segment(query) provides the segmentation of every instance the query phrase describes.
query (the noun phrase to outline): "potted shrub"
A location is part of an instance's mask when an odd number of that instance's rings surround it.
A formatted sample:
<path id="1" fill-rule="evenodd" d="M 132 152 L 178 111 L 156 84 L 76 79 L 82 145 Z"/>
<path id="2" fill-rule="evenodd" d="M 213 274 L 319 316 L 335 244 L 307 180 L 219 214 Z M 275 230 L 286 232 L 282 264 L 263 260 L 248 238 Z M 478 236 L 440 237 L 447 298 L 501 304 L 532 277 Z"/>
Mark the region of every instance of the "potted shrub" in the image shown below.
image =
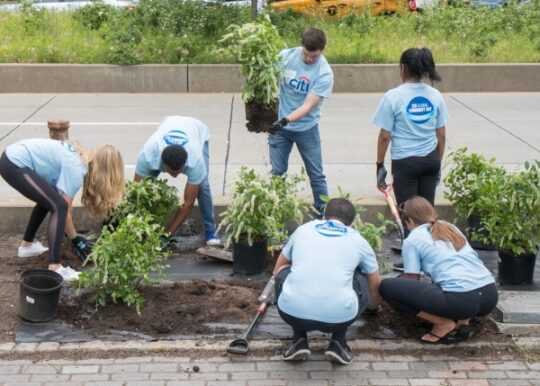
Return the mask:
<path id="1" fill-rule="evenodd" d="M 540 160 L 532 163 L 525 163 L 523 170 L 498 176 L 489 186 L 489 195 L 484 195 L 479 199 L 478 206 L 483 214 L 482 223 L 488 233 L 480 238 L 496 245 L 499 252 L 499 281 L 503 284 L 515 285 L 524 284 L 531 284 L 533 280 L 535 265 L 539 253 L 540 231 Z"/>
<path id="2" fill-rule="evenodd" d="M 296 176 L 274 176 L 266 179 L 254 170 L 246 167 L 242 167 L 234 186 L 235 191 L 231 202 L 226 211 L 221 214 L 221 221 L 219 228 L 224 234 L 226 238 L 226 246 L 233 244 L 233 271 L 238 273 L 247 274 L 261 273 L 266 266 L 268 247 L 268 243 L 278 244 L 287 239 L 288 235 L 286 225 L 288 221 L 302 222 L 305 213 L 310 209 L 310 205 L 297 198 L 298 184 L 305 179 L 304 175 Z"/>
<path id="3" fill-rule="evenodd" d="M 458 218 L 467 220 L 467 227 L 466 232 L 472 246 L 479 249 L 497 249 L 492 245 L 486 244 L 480 240 L 482 236 L 486 236 L 486 231 L 482 224 L 482 219 L 484 215 L 478 205 L 479 199 L 489 193 L 490 184 L 493 180 L 505 175 L 505 170 L 495 165 L 495 158 L 487 159 L 482 155 L 474 153 L 468 153 L 466 148 L 461 148 L 449 154 L 448 159 L 453 165 L 444 181 L 446 189 L 444 195 L 452 204 Z"/>
<path id="4" fill-rule="evenodd" d="M 246 126 L 250 132 L 266 132 L 277 119 L 278 104 L 277 95 L 282 74 L 279 52 L 285 45 L 276 28 L 272 24 L 268 15 L 263 15 L 258 21 L 241 25 L 231 25 L 228 29 L 229 33 L 223 36 L 220 42 L 227 44 L 230 51 L 241 65 L 241 73 L 246 79 L 242 92 L 242 98 L 246 107 Z"/>

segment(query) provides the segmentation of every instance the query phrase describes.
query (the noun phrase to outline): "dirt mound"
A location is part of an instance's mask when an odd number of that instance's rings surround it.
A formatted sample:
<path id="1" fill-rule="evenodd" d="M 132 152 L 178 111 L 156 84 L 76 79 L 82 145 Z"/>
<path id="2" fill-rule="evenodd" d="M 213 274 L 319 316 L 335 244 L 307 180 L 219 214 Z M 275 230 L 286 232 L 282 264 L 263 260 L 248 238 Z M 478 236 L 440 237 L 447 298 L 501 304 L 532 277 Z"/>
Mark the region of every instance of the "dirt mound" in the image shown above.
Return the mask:
<path id="1" fill-rule="evenodd" d="M 255 311 L 257 304 L 257 298 L 262 288 L 262 284 L 247 282 L 229 282 L 194 280 L 190 282 L 152 287 L 143 287 L 141 292 L 145 299 L 145 305 L 139 316 L 134 307 L 129 307 L 123 304 L 110 304 L 96 312 L 94 302 L 90 293 L 75 297 L 59 305 L 58 318 L 83 330 L 90 330 L 97 333 L 103 333 L 110 330 L 134 332 L 152 336 L 158 338 L 164 335 L 202 334 L 216 332 L 203 324 L 212 322 L 229 323 L 247 323 Z"/>

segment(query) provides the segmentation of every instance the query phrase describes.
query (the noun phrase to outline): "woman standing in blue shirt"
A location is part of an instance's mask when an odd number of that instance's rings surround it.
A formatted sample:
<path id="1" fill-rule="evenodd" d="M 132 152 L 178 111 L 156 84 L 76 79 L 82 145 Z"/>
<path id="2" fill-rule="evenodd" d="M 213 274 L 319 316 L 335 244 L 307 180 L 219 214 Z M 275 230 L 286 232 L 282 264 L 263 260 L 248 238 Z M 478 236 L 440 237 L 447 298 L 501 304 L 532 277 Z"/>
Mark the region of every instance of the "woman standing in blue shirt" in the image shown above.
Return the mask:
<path id="1" fill-rule="evenodd" d="M 421 81 L 426 78 L 432 83 L 441 79 L 435 68 L 435 64 L 430 50 L 426 48 L 410 48 L 403 52 L 400 59 L 400 73 L 403 83 L 399 86 L 387 92 L 379 104 L 372 122 L 381 128 L 377 145 L 377 182 L 379 188 L 386 175 L 384 161 L 388 146 L 391 142 L 392 173 L 396 198 L 398 205 L 404 202 L 409 198 L 416 195 L 424 197 L 433 205 L 435 196 L 435 189 L 440 177 L 440 169 L 445 147 L 445 127 L 447 120 L 446 104 L 439 91 Z"/>
<path id="2" fill-rule="evenodd" d="M 86 150 L 67 142 L 48 139 L 27 139 L 8 146 L 0 158 L 0 174 L 8 184 L 36 204 L 33 210 L 21 244 L 18 250 L 18 256 L 23 257 L 37 256 L 49 250 L 48 269 L 57 272 L 67 281 L 77 279 L 80 273 L 68 267 L 63 267 L 60 261 L 62 239 L 64 233 L 69 237 L 80 259 L 85 260 L 91 252 L 91 247 L 83 237 L 77 234 L 72 218 L 72 205 L 73 199 L 79 189 L 83 188 L 81 200 L 84 207 L 94 216 L 104 218 L 115 208 L 122 198 L 124 190 L 124 165 L 119 151 L 110 145 L 103 145 L 91 150 Z M 46 216 L 50 212 L 47 234 L 49 249 L 35 241 L 36 232 Z"/>
<path id="3" fill-rule="evenodd" d="M 415 315 L 434 324 L 432 330 L 420 338 L 427 343 L 454 343 L 464 338 L 457 332 L 463 325 L 468 325 L 471 318 L 488 314 L 497 306 L 498 294 L 494 279 L 468 243 L 464 235 L 454 226 L 446 222 L 437 220 L 437 213 L 426 199 L 417 196 L 405 201 L 403 208 L 404 223 L 411 232 L 403 244 L 402 252 L 405 278 L 392 278 L 383 280 L 379 288 L 379 292 L 383 299 L 399 311 Z M 418 280 L 422 271 L 430 277 L 432 282 Z"/>

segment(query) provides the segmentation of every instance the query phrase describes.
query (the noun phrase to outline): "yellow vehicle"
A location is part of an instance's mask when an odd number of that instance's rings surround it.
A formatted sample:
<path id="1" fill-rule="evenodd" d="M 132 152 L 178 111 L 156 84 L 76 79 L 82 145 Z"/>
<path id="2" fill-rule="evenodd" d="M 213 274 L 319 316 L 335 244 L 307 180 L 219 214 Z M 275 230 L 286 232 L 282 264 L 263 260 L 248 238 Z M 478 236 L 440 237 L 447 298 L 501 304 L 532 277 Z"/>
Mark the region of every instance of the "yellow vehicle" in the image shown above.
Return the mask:
<path id="1" fill-rule="evenodd" d="M 291 9 L 296 12 L 311 15 L 320 15 L 333 18 L 339 18 L 344 16 L 353 11 L 360 13 L 368 10 L 375 16 L 388 13 L 393 13 L 405 5 L 403 0 L 277 0 L 269 4 L 275 10 L 282 10 Z"/>

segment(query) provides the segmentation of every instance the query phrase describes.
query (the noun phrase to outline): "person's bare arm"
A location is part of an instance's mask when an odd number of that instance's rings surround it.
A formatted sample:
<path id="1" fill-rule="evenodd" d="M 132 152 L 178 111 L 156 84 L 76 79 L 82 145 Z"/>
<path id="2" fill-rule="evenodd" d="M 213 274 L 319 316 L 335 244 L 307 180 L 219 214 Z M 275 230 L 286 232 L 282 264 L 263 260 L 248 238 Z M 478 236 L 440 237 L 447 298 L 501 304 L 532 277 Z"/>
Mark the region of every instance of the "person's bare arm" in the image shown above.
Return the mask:
<path id="1" fill-rule="evenodd" d="M 441 161 L 443 160 L 444 152 L 445 152 L 446 134 L 445 126 L 443 126 L 436 129 L 436 134 L 438 142 L 437 146 L 437 150 Z"/>
<path id="2" fill-rule="evenodd" d="M 274 277 L 282 269 L 286 267 L 291 265 L 290 261 L 286 259 L 283 253 L 283 251 L 278 258 L 276 262 L 275 267 L 273 273 Z"/>
<path id="3" fill-rule="evenodd" d="M 138 182 L 142 180 L 144 177 L 136 173 L 135 172 L 133 180 L 134 182 Z"/>
<path id="4" fill-rule="evenodd" d="M 184 191 L 184 202 L 177 211 L 173 219 L 167 228 L 166 232 L 170 235 L 173 235 L 185 220 L 189 214 L 194 205 L 199 189 L 199 185 L 197 185 L 186 183 Z"/>
<path id="5" fill-rule="evenodd" d="M 298 120 L 309 114 L 312 109 L 318 104 L 319 104 L 323 97 L 310 93 L 306 98 L 303 104 L 298 108 L 289 114 L 286 118 L 291 122 L 297 121 Z"/>
<path id="6" fill-rule="evenodd" d="M 72 209 L 73 198 L 69 196 L 63 192 L 59 192 L 68 205 L 68 208 L 66 218 L 65 227 L 64 229 L 66 234 L 70 239 L 74 238 L 77 234 L 77 232 L 73 222 Z"/>
<path id="7" fill-rule="evenodd" d="M 384 163 L 386 153 L 391 140 L 391 133 L 383 129 L 381 129 L 378 137 L 377 146 L 377 157 L 376 162 L 379 163 Z"/>
<path id="8" fill-rule="evenodd" d="M 371 302 L 367 307 L 372 310 L 376 308 L 380 304 L 382 300 L 379 294 L 379 288 L 381 280 L 379 270 L 367 275 L 367 278 Z"/>
<path id="9" fill-rule="evenodd" d="M 419 274 L 405 273 L 403 274 L 403 278 L 413 280 L 419 280 L 420 275 Z"/>

